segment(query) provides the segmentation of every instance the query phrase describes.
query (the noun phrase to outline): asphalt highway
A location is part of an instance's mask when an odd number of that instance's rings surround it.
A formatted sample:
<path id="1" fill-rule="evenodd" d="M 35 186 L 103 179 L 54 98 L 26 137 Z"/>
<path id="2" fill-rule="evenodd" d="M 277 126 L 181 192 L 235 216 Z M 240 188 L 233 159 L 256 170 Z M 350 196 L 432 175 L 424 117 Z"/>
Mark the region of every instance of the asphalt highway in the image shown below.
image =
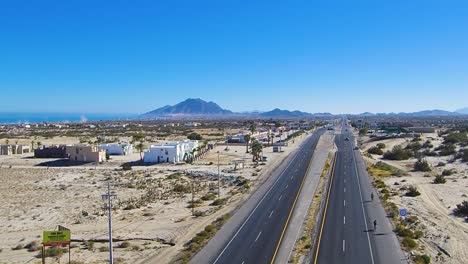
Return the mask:
<path id="1" fill-rule="evenodd" d="M 324 216 L 324 220 L 314 258 L 314 263 L 327 264 L 337 263 L 344 264 L 405 263 L 404 258 L 390 224 L 378 199 L 378 195 L 372 187 L 359 151 L 355 149 L 353 136 L 351 132 L 352 128 L 342 123 L 342 133 L 336 136 L 335 141 L 338 149 L 334 166 L 330 192 Z M 371 199 L 371 192 L 374 192 L 374 200 Z M 374 219 L 378 225 L 374 230 Z"/>
<path id="2" fill-rule="evenodd" d="M 275 182 L 272 186 L 261 199 L 256 206 L 231 236 L 227 239 L 225 244 L 220 248 L 219 252 L 213 252 L 212 256 L 209 262 L 218 264 L 225 263 L 237 263 L 241 264 L 258 263 L 271 263 L 275 257 L 279 247 L 293 209 L 305 175 L 307 171 L 315 148 L 319 138 L 325 129 L 319 129 L 306 139 L 304 143 L 287 165 L 284 170 L 275 172 L 279 174 Z"/>

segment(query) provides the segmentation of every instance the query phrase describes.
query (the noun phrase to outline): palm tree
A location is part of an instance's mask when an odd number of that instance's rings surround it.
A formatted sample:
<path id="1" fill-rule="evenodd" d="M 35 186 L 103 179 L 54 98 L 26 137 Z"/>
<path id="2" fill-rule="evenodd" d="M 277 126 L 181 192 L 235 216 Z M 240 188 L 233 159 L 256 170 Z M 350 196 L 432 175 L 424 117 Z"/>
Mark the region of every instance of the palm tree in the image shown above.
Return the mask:
<path id="1" fill-rule="evenodd" d="M 251 136 L 249 135 L 244 135 L 244 137 L 246 144 L 246 153 L 249 153 L 249 143 L 251 139 Z"/>
<path id="2" fill-rule="evenodd" d="M 253 161 L 258 161 L 260 155 L 262 151 L 262 144 L 258 141 L 256 140 L 252 142 L 252 146 L 251 147 L 253 157 Z"/>
<path id="3" fill-rule="evenodd" d="M 39 141 L 37 141 L 36 144 L 37 144 L 37 148 L 38 148 L 43 144 Z"/>
<path id="4" fill-rule="evenodd" d="M 143 160 L 142 153 L 144 149 L 144 146 L 143 141 L 140 141 L 139 144 L 136 145 L 136 148 L 139 152 L 140 156 L 140 160 Z"/>
<path id="5" fill-rule="evenodd" d="M 256 129 L 256 128 L 255 124 L 251 124 L 249 128 L 249 130 L 251 133 L 251 135 L 253 135 Z"/>

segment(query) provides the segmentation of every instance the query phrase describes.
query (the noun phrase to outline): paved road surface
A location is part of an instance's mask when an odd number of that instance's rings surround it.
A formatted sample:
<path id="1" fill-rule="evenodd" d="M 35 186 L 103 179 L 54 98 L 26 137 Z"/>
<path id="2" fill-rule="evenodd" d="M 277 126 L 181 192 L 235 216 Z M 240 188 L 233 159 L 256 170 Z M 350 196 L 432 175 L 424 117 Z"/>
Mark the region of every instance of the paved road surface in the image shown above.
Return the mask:
<path id="1" fill-rule="evenodd" d="M 280 175 L 276 177 L 277 179 L 261 199 L 245 220 L 242 221 L 232 234 L 219 249 L 218 252 L 203 252 L 194 257 L 191 262 L 208 263 L 232 263 L 245 264 L 270 263 L 274 257 L 291 211 L 305 174 L 308 168 L 314 150 L 320 136 L 324 131 L 324 129 L 319 129 L 312 134 L 304 143 L 287 165 L 284 170 L 275 172 Z"/>
<path id="2" fill-rule="evenodd" d="M 336 263 L 343 264 L 350 263 L 354 264 L 395 263 L 405 263 L 404 257 L 389 221 L 378 199 L 377 193 L 373 190 L 363 161 L 358 150 L 354 150 L 354 139 L 351 132 L 351 128 L 343 124 L 342 134 L 336 136 L 336 144 L 338 148 L 331 189 L 322 232 L 321 238 L 318 244 L 318 252 L 315 256 L 314 263 L 332 264 Z M 373 220 L 377 220 L 377 227 L 374 231 Z M 374 192 L 374 200 L 371 202 L 371 192 Z"/>

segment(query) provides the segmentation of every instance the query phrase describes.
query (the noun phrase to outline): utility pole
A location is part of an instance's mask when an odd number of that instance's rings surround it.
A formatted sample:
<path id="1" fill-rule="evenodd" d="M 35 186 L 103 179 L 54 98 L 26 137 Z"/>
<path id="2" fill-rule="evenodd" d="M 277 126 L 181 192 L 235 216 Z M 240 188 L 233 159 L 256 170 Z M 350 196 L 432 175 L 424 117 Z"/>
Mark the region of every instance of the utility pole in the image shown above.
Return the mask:
<path id="1" fill-rule="evenodd" d="M 194 203 L 194 180 L 193 178 L 191 183 L 192 195 L 192 201 L 191 205 L 192 209 L 192 216 L 194 216 L 194 210 L 195 206 Z"/>
<path id="2" fill-rule="evenodd" d="M 218 157 L 218 199 L 220 199 L 220 158 L 219 154 L 220 155 L 219 151 L 217 151 Z"/>
<path id="3" fill-rule="evenodd" d="M 107 201 L 108 217 L 108 226 L 109 232 L 108 230 L 109 236 L 109 264 L 113 264 L 113 256 L 112 235 L 112 200 L 116 199 L 117 198 L 117 194 L 113 191 L 111 191 L 110 184 L 110 182 L 108 182 L 107 191 L 108 192 L 101 195 L 102 199 Z"/>

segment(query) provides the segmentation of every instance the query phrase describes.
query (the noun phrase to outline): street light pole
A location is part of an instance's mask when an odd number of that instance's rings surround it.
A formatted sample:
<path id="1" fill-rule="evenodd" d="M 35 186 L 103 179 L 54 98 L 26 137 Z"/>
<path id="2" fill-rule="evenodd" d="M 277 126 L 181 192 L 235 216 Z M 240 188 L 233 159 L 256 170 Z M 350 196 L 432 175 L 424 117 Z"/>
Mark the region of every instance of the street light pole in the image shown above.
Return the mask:
<path id="1" fill-rule="evenodd" d="M 101 195 L 102 199 L 107 201 L 108 217 L 108 222 L 109 242 L 109 264 L 113 264 L 113 255 L 112 236 L 112 200 L 117 198 L 117 196 L 115 192 L 111 191 L 110 186 L 110 182 L 108 182 L 107 191 L 107 193 Z"/>
<path id="2" fill-rule="evenodd" d="M 219 156 L 220 158 L 219 154 L 220 155 L 219 151 L 217 151 L 218 157 L 218 199 L 220 199 L 220 161 Z"/>

